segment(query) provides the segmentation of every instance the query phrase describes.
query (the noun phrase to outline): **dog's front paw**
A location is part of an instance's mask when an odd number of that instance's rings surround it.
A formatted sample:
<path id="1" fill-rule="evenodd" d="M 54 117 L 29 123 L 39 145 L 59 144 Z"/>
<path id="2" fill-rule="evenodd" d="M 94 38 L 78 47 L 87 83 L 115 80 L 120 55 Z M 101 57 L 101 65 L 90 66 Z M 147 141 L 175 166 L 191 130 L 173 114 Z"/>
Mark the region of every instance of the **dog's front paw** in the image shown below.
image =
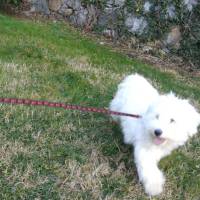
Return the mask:
<path id="1" fill-rule="evenodd" d="M 158 195 L 163 191 L 163 187 L 165 180 L 165 179 L 162 173 L 159 173 L 159 176 L 158 174 L 156 175 L 155 176 L 153 179 L 149 180 L 144 183 L 145 191 L 149 196 L 153 196 Z"/>

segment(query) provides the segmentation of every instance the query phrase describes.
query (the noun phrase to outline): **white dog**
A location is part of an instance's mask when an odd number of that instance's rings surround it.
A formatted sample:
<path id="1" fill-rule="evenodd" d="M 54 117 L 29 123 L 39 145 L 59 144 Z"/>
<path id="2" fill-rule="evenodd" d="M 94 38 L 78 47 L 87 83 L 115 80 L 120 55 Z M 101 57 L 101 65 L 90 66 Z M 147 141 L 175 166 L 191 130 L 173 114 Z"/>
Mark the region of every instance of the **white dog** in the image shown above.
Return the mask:
<path id="1" fill-rule="evenodd" d="M 139 177 L 139 180 L 143 183 L 146 193 L 151 196 L 161 194 L 165 180 L 164 176 L 157 166 L 160 159 L 167 155 L 169 155 L 172 150 L 185 143 L 189 137 L 194 135 L 198 131 L 197 129 L 200 122 L 200 116 L 192 105 L 186 100 L 179 99 L 172 93 L 165 95 L 159 95 L 156 89 L 144 78 L 137 74 L 128 76 L 118 87 L 118 90 L 114 98 L 111 102 L 110 106 L 110 110 L 142 115 L 142 118 L 136 119 L 136 118 L 120 116 L 120 117 L 113 116 L 114 119 L 120 122 L 124 137 L 124 142 L 128 144 L 134 145 L 134 159 L 136 164 Z"/>

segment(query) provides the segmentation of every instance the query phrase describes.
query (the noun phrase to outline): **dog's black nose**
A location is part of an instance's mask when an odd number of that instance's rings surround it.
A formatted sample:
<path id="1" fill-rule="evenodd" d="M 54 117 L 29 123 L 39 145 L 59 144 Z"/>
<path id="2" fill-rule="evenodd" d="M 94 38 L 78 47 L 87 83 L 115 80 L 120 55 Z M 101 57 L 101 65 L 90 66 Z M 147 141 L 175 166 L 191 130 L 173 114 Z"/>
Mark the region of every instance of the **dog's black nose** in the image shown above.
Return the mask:
<path id="1" fill-rule="evenodd" d="M 162 132 L 162 130 L 160 129 L 156 129 L 154 132 L 156 136 L 161 136 Z"/>

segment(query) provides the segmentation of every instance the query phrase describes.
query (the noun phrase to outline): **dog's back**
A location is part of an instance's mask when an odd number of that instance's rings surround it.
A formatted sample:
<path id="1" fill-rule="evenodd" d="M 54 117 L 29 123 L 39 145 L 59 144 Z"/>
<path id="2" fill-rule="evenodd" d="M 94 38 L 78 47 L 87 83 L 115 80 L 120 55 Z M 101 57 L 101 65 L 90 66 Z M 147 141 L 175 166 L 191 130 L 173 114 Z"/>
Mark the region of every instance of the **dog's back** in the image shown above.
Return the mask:
<path id="1" fill-rule="evenodd" d="M 145 78 L 137 74 L 132 74 L 134 75 L 127 76 L 118 87 L 118 90 L 114 98 L 111 102 L 110 107 L 110 109 L 115 111 L 124 112 L 135 114 L 139 114 L 141 115 L 146 112 L 147 109 L 151 102 L 155 100 L 158 96 L 158 92 L 153 87 Z"/>

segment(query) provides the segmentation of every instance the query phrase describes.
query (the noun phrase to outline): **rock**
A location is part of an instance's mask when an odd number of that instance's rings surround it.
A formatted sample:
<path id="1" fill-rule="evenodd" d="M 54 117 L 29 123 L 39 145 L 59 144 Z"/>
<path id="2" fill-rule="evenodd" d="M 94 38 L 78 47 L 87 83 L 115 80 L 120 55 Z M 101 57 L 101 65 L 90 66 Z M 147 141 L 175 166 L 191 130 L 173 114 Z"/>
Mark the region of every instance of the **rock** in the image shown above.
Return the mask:
<path id="1" fill-rule="evenodd" d="M 103 31 L 103 35 L 106 37 L 111 38 L 115 38 L 116 34 L 115 30 L 110 29 L 106 29 Z"/>
<path id="2" fill-rule="evenodd" d="M 79 11 L 75 11 L 73 16 L 72 14 L 69 19 L 70 19 L 71 23 L 72 23 L 77 26 L 84 27 L 87 23 L 88 14 L 88 10 L 85 8 L 81 7 Z"/>
<path id="3" fill-rule="evenodd" d="M 127 27 L 129 32 L 136 33 L 140 35 L 144 32 L 144 30 L 147 26 L 147 21 L 143 18 L 145 17 L 137 17 L 132 14 L 128 14 L 130 15 L 126 18 L 125 23 L 126 27 Z"/>
<path id="4" fill-rule="evenodd" d="M 49 15 L 50 13 L 47 2 L 46 0 L 32 0 L 31 3 L 31 12 L 41 12 L 41 13 Z"/>
<path id="5" fill-rule="evenodd" d="M 104 10 L 105 13 L 107 14 L 111 14 L 117 10 L 124 6 L 125 2 L 125 0 L 108 0 L 106 3 Z"/>
<path id="6" fill-rule="evenodd" d="M 120 16 L 120 10 L 118 9 L 111 9 L 111 11 L 110 9 L 108 13 L 108 10 L 104 10 L 104 12 L 100 12 L 99 16 L 98 17 L 98 25 L 101 27 L 106 27 L 111 28 L 115 27 L 116 23 L 117 24 L 119 16 Z"/>
<path id="7" fill-rule="evenodd" d="M 91 30 L 93 26 L 97 23 L 97 18 L 98 12 L 97 8 L 93 5 L 89 5 L 87 8 L 88 12 L 87 27 L 87 29 L 90 29 Z"/>
<path id="8" fill-rule="evenodd" d="M 49 0 L 49 9 L 53 11 L 58 11 L 62 4 L 62 0 Z"/>
<path id="9" fill-rule="evenodd" d="M 178 26 L 174 26 L 176 27 L 172 27 L 171 31 L 168 33 L 167 37 L 164 42 L 165 45 L 177 47 L 178 49 L 181 38 L 181 36 L 180 27 Z"/>
<path id="10" fill-rule="evenodd" d="M 64 4 L 65 4 L 69 7 L 75 10 L 80 10 L 82 6 L 81 5 L 81 1 L 79 0 L 64 0 Z"/>
<path id="11" fill-rule="evenodd" d="M 102 42 L 98 43 L 101 45 L 105 45 L 105 42 L 100 41 Z"/>
<path id="12" fill-rule="evenodd" d="M 183 2 L 186 7 L 189 11 L 192 11 L 193 7 L 197 5 L 198 4 L 198 0 L 184 0 Z"/>
<path id="13" fill-rule="evenodd" d="M 73 13 L 73 9 L 68 7 L 66 4 L 63 4 L 59 10 L 58 12 L 62 15 L 66 17 L 71 16 Z"/>
<path id="14" fill-rule="evenodd" d="M 168 17 L 172 19 L 176 17 L 176 13 L 175 12 L 176 10 L 174 5 L 172 4 L 168 6 L 166 12 L 166 18 L 168 18 Z"/>
<path id="15" fill-rule="evenodd" d="M 83 27 L 85 25 L 86 25 L 87 22 L 88 10 L 84 8 L 82 8 L 77 14 L 77 25 Z"/>
<path id="16" fill-rule="evenodd" d="M 131 46 L 136 46 L 138 43 L 138 39 L 137 38 L 132 36 L 130 42 Z"/>
<path id="17" fill-rule="evenodd" d="M 125 3 L 125 0 L 107 0 L 105 7 L 110 8 L 114 9 L 112 8 L 116 7 L 123 7 Z"/>
<path id="18" fill-rule="evenodd" d="M 162 8 L 160 5 L 158 5 L 154 7 L 154 11 L 157 13 L 161 12 Z"/>
<path id="19" fill-rule="evenodd" d="M 148 1 L 147 0 L 144 4 L 143 9 L 144 9 L 144 13 L 146 13 L 150 12 L 150 11 L 152 4 Z"/>
<path id="20" fill-rule="evenodd" d="M 108 8 L 113 8 L 113 2 L 114 4 L 113 0 L 107 0 L 105 7 Z"/>
<path id="21" fill-rule="evenodd" d="M 115 0 L 114 3 L 114 5 L 119 7 L 123 7 L 125 3 L 125 0 Z"/>
<path id="22" fill-rule="evenodd" d="M 142 51 L 144 53 L 148 53 L 148 54 L 153 52 L 153 48 L 150 46 L 143 46 Z"/>
<path id="23" fill-rule="evenodd" d="M 159 49 L 159 51 L 158 51 L 160 55 L 165 55 L 169 53 L 170 52 L 168 48 L 162 48 L 164 49 Z"/>
<path id="24" fill-rule="evenodd" d="M 135 36 L 131 36 L 131 37 L 127 42 L 128 48 L 130 49 L 134 48 L 138 48 L 139 46 L 139 39 Z"/>
<path id="25" fill-rule="evenodd" d="M 68 16 L 72 15 L 73 11 L 73 9 L 67 8 L 69 9 L 65 9 L 63 12 L 63 15 L 67 17 Z"/>
<path id="26" fill-rule="evenodd" d="M 22 14 L 26 15 L 24 16 L 30 17 L 32 14 L 31 10 L 27 11 L 23 11 Z"/>

